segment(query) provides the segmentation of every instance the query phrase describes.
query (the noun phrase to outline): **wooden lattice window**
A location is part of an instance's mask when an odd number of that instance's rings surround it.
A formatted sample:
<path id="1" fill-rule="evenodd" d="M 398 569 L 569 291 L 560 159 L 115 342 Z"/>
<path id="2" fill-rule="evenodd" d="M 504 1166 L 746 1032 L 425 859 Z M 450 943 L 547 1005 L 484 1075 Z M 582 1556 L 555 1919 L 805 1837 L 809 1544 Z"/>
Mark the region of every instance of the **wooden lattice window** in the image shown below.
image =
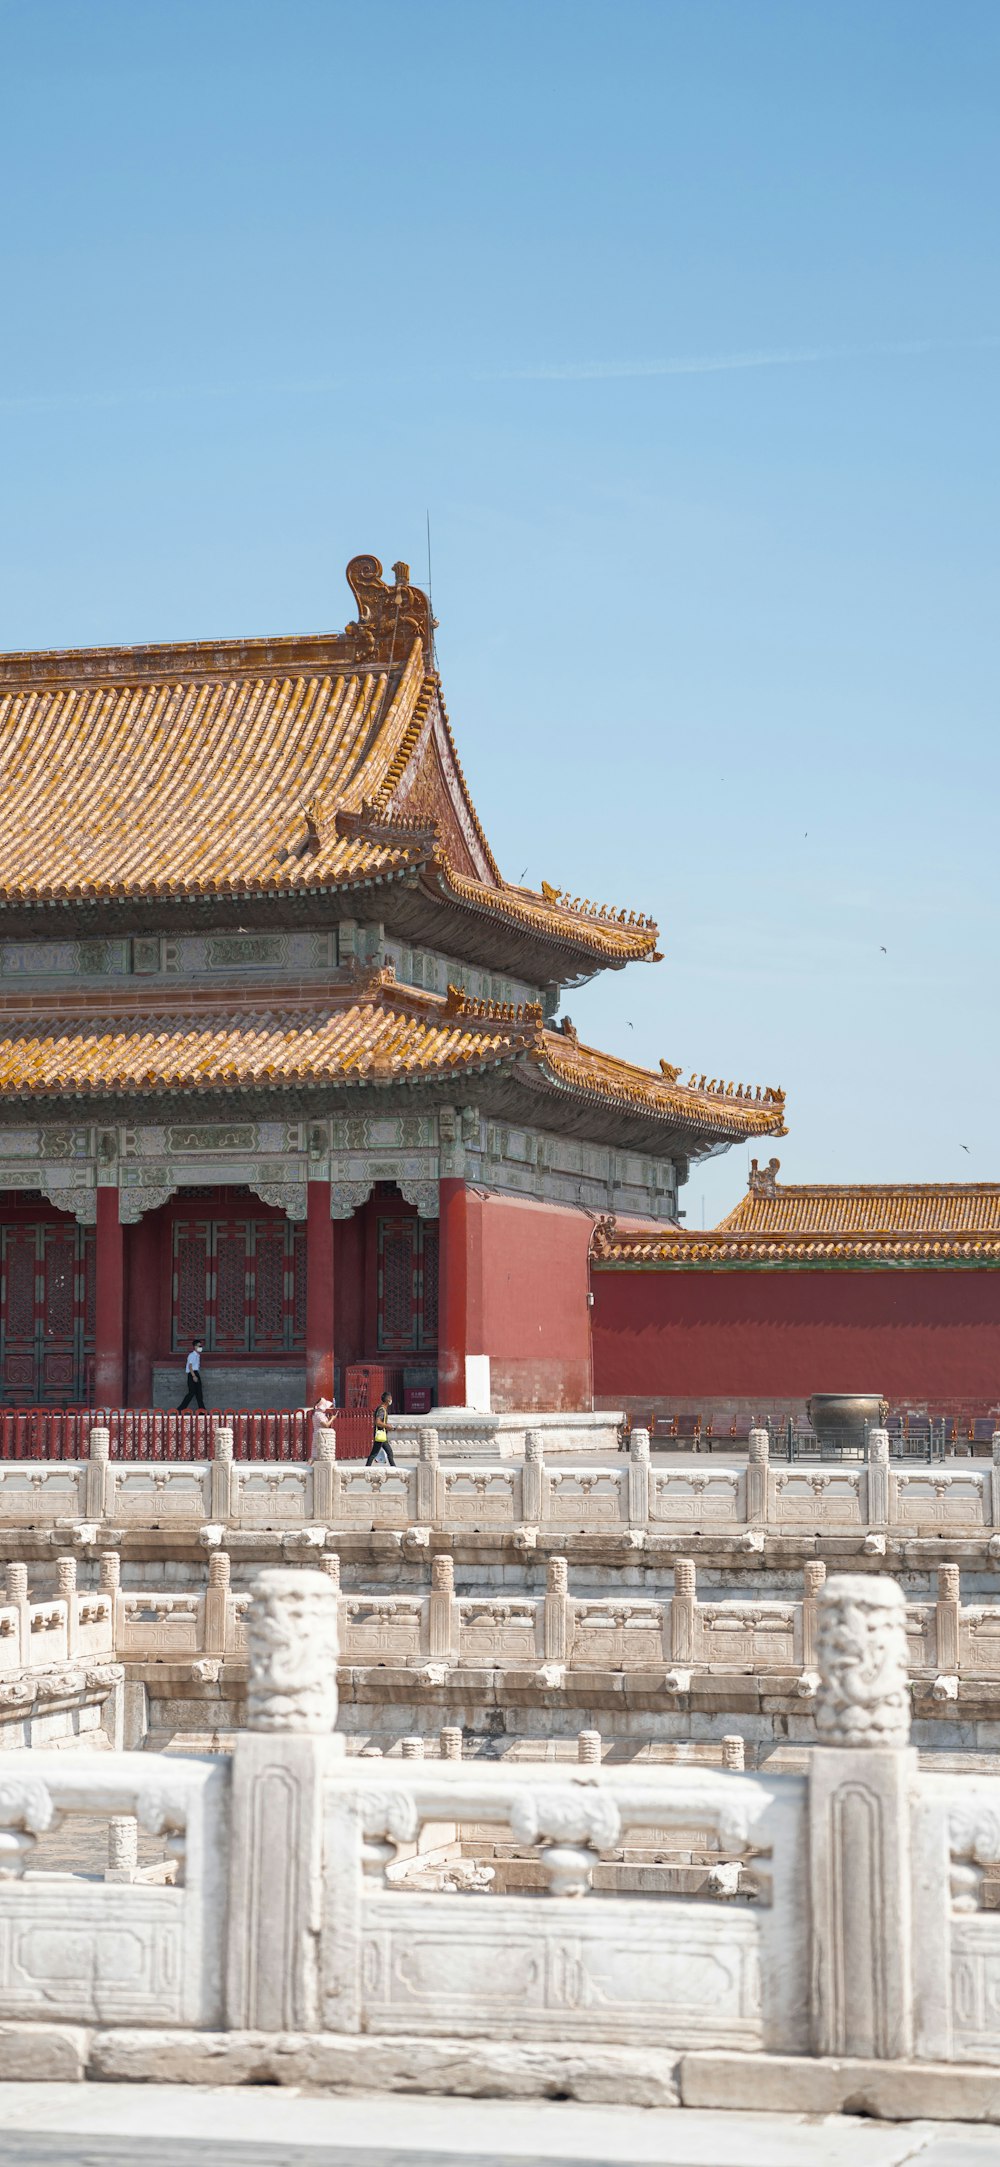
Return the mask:
<path id="1" fill-rule="evenodd" d="M 7 1234 L 5 1246 L 5 1321 L 8 1340 L 14 1344 L 33 1342 L 35 1334 L 35 1290 L 38 1229 L 32 1228 L 11 1228 Z"/>
<path id="2" fill-rule="evenodd" d="M 175 1226 L 173 1304 L 175 1346 L 188 1345 L 195 1339 L 206 1340 L 211 1291 L 209 1272 L 211 1226 L 204 1223 L 177 1222 Z"/>
<path id="3" fill-rule="evenodd" d="M 255 1259 L 255 1286 L 253 1320 L 254 1343 L 258 1347 L 280 1349 L 285 1343 L 286 1282 L 288 1251 L 284 1227 L 272 1226 L 256 1228 Z"/>
<path id="4" fill-rule="evenodd" d="M 304 1346 L 306 1339 L 307 1248 L 306 1230 L 302 1227 L 295 1227 L 293 1231 L 292 1254 L 292 1281 L 291 1296 L 293 1345 Z"/>
<path id="5" fill-rule="evenodd" d="M 177 1349 L 201 1337 L 207 1350 L 220 1354 L 283 1354 L 305 1345 L 305 1231 L 284 1221 L 231 1219 L 196 1221 L 178 1218 L 174 1224 L 173 1343 Z"/>
<path id="6" fill-rule="evenodd" d="M 438 1343 L 439 1237 L 438 1221 L 422 1223 L 422 1303 L 420 1319 L 422 1347 L 436 1348 Z"/>
<path id="7" fill-rule="evenodd" d="M 436 1347 L 438 1326 L 438 1225 L 415 1217 L 384 1216 L 378 1220 L 378 1349 L 386 1353 L 407 1353 Z"/>
<path id="8" fill-rule="evenodd" d="M 0 1383 L 5 1402 L 67 1405 L 85 1398 L 87 1359 L 93 1347 L 95 1302 L 95 1234 L 68 1219 L 59 1225 L 50 1223 L 7 1225 L 0 1234 Z"/>

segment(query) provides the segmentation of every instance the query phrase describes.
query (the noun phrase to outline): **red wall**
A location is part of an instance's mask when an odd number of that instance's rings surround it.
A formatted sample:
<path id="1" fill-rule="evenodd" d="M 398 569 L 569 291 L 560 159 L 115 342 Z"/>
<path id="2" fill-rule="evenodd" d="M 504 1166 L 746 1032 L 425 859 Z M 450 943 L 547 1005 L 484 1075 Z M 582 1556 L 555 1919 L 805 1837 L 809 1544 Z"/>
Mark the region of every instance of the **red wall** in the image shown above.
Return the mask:
<path id="1" fill-rule="evenodd" d="M 495 1410 L 587 1410 L 592 1404 L 590 1311 L 587 1304 L 589 1244 L 594 1220 L 587 1212 L 469 1190 L 467 1194 L 468 1262 L 468 1353 L 490 1356 L 492 1404 Z"/>
<path id="2" fill-rule="evenodd" d="M 820 1391 L 878 1390 L 897 1405 L 954 1402 L 986 1414 L 1000 1402 L 1000 1271 L 966 1269 L 830 1271 L 680 1271 L 604 1270 L 594 1267 L 594 1389 L 597 1402 L 634 1398 L 789 1400 Z"/>

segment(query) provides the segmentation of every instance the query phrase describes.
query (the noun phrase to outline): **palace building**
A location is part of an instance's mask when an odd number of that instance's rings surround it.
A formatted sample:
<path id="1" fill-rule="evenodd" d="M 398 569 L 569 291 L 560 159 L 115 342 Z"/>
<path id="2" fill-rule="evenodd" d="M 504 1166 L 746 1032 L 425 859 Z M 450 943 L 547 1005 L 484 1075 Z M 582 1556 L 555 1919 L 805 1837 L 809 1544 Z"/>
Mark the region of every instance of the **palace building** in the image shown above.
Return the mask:
<path id="1" fill-rule="evenodd" d="M 6 1403 L 175 1404 L 186 1347 L 201 1336 L 212 1404 L 283 1406 L 343 1387 L 352 1365 L 381 1364 L 411 1405 L 588 1408 L 593 1396 L 589 1293 L 591 1233 L 608 1213 L 654 1228 L 673 1223 L 690 1161 L 736 1142 L 783 1135 L 783 1094 L 637 1067 L 579 1043 L 561 1000 L 600 971 L 659 961 L 656 926 L 633 913 L 503 879 L 466 787 L 435 666 L 428 601 L 399 563 L 389 586 L 376 559 L 359 556 L 346 568 L 358 615 L 342 634 L 0 656 L 0 1378 Z"/>

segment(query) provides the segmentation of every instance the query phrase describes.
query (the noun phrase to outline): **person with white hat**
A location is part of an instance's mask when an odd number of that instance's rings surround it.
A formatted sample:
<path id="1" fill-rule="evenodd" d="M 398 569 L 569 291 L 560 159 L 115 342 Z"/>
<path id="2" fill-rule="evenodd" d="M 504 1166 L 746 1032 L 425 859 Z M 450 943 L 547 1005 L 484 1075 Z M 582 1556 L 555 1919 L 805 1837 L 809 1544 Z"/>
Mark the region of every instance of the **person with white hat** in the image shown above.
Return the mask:
<path id="1" fill-rule="evenodd" d="M 327 1397 L 321 1397 L 312 1410 L 312 1421 L 310 1459 L 316 1458 L 320 1433 L 332 1427 L 336 1411 L 335 1403 Z"/>

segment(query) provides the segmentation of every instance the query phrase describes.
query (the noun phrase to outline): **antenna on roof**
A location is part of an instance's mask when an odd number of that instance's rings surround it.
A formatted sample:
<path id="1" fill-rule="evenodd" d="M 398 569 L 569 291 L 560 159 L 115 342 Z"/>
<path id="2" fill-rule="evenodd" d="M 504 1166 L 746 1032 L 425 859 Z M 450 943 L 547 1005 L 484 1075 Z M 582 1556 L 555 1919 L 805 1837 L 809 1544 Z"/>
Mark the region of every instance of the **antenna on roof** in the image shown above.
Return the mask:
<path id="1" fill-rule="evenodd" d="M 433 606 L 432 581 L 431 532 L 429 508 L 426 512 L 428 606 L 430 636 L 430 661 L 432 668 L 436 668 L 435 641 L 434 637 L 435 621 Z"/>

